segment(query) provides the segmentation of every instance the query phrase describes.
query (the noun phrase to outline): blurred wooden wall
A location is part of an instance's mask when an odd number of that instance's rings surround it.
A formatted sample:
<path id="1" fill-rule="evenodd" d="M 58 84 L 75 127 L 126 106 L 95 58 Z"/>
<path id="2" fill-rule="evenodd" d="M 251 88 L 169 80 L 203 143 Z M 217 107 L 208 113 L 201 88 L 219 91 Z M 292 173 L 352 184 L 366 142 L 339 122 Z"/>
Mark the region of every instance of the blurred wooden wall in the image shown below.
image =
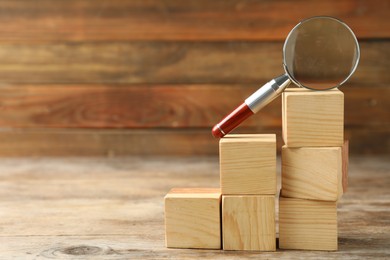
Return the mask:
<path id="1" fill-rule="evenodd" d="M 218 153 L 218 143 L 210 134 L 211 127 L 265 82 L 282 73 L 282 44 L 290 29 L 302 19 L 317 15 L 330 15 L 344 20 L 355 32 L 361 44 L 361 62 L 356 73 L 342 89 L 345 94 L 345 130 L 353 153 L 388 153 L 390 149 L 389 133 L 390 127 L 390 1 L 382 0 L 359 1 L 355 0 L 300 1 L 158 0 L 0 0 L 0 155 L 7 156 L 29 155 L 108 155 L 189 154 L 206 155 Z M 239 128 L 235 132 L 281 133 L 281 106 L 279 98 Z"/>

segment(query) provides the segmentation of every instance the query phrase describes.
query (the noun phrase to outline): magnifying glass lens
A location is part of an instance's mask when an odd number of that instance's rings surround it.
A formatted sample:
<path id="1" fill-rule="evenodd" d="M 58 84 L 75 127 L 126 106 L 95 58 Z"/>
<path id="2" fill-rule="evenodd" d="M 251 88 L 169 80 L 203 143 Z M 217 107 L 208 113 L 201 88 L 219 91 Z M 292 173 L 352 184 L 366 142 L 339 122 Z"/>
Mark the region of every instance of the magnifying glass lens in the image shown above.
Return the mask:
<path id="1" fill-rule="evenodd" d="M 336 87 L 343 83 L 353 72 L 356 66 L 359 56 L 359 52 L 355 36 L 346 25 L 335 19 L 319 17 L 310 19 L 302 22 L 291 32 L 286 40 L 284 48 L 284 60 L 286 71 L 295 83 L 308 88 L 320 90 Z"/>

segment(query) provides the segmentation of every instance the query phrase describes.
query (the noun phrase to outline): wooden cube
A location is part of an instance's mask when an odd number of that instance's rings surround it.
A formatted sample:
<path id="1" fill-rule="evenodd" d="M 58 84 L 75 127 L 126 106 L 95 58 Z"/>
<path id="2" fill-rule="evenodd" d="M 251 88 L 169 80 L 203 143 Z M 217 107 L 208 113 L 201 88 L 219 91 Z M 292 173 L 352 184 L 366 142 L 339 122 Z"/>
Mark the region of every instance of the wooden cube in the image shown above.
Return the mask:
<path id="1" fill-rule="evenodd" d="M 276 138 L 275 134 L 230 134 L 220 140 L 220 181 L 222 194 L 231 195 L 247 194 L 260 195 L 276 194 Z"/>
<path id="2" fill-rule="evenodd" d="M 220 189 L 205 189 L 183 188 L 181 189 L 172 189 L 165 197 L 165 210 L 166 246 L 174 248 L 192 248 L 221 249 L 221 235 L 220 208 L 221 196 Z"/>
<path id="3" fill-rule="evenodd" d="M 279 200 L 279 248 L 284 249 L 320 250 L 332 251 L 337 250 L 338 246 L 337 237 L 337 207 L 336 202 L 326 201 L 320 201 L 291 198 L 286 198 L 281 196 Z"/>
<path id="4" fill-rule="evenodd" d="M 276 251 L 275 220 L 275 197 L 268 195 L 263 196 L 255 195 L 223 195 L 222 204 L 222 208 L 223 250 L 247 250 L 270 251 Z"/>
<path id="5" fill-rule="evenodd" d="M 333 201 L 337 201 L 343 195 L 342 164 L 342 147 L 313 147 L 291 148 L 283 145 L 282 150 L 282 184 L 283 196 L 287 197 L 318 200 Z"/>
<path id="6" fill-rule="evenodd" d="M 319 91 L 315 91 L 303 89 L 293 88 L 285 91 L 282 95 L 282 110 L 283 138 L 286 145 L 290 147 L 330 146 L 343 146 L 344 114 L 344 95 L 340 90 Z"/>

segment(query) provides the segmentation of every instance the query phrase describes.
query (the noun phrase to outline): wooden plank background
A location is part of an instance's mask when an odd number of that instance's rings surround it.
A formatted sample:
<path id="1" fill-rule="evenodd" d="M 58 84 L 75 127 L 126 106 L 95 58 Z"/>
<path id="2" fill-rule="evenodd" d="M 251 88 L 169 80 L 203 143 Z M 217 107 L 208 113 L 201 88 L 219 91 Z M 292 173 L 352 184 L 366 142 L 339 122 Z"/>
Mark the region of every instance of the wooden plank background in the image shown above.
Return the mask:
<path id="1" fill-rule="evenodd" d="M 211 127 L 260 86 L 282 72 L 282 47 L 284 39 L 293 26 L 302 19 L 317 15 L 335 16 L 347 22 L 357 35 L 361 46 L 361 62 L 355 74 L 341 90 L 345 93 L 345 127 L 352 153 L 390 153 L 390 23 L 390 2 L 385 0 L 359 1 L 355 0 L 307 1 L 222 1 L 192 0 L 188 1 L 128 0 L 64 0 L 8 1 L 0 0 L 0 136 L 0 155 L 7 156 L 32 155 L 146 155 L 162 154 L 203 155 L 218 154 L 218 142 L 210 134 Z M 238 132 L 281 133 L 281 107 L 279 98 L 235 131 Z"/>

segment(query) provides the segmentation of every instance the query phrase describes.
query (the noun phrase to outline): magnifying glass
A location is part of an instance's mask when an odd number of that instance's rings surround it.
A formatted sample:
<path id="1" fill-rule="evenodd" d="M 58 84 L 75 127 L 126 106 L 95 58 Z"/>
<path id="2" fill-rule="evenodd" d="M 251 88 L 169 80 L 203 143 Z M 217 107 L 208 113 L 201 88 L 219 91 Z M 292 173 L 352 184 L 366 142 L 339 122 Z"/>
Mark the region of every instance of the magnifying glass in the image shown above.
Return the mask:
<path id="1" fill-rule="evenodd" d="M 259 89 L 245 100 L 242 104 L 229 114 L 219 123 L 214 126 L 212 130 L 213 137 L 221 138 L 235 128 L 246 119 L 260 110 L 281 94 L 288 85 L 292 82 L 298 86 L 313 90 L 325 90 L 337 88 L 347 81 L 352 75 L 356 69 L 360 58 L 360 51 L 357 39 L 353 32 L 344 22 L 332 17 L 313 17 L 302 21 L 294 27 L 286 38 L 283 49 L 283 63 L 285 74 L 275 78 Z"/>

